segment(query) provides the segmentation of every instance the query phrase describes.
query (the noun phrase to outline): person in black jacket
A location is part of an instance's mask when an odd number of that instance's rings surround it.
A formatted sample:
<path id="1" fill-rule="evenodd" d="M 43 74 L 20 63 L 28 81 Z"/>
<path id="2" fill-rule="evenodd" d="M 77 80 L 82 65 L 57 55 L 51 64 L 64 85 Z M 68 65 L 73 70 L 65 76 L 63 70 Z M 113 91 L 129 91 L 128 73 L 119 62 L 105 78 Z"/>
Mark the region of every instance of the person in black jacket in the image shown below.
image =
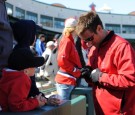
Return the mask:
<path id="1" fill-rule="evenodd" d="M 19 20 L 19 21 L 11 25 L 12 27 L 13 32 L 15 40 L 17 41 L 17 44 L 14 46 L 13 50 L 18 50 L 16 49 L 25 48 L 30 49 L 30 46 L 35 42 L 36 36 L 36 25 L 34 21 L 30 20 Z M 40 94 L 41 93 L 42 93 L 42 96 L 46 98 L 44 94 L 41 92 L 40 92 L 36 85 L 35 76 L 35 75 L 31 77 L 30 76 L 32 84 L 31 87 L 29 94 L 28 98 L 29 97 L 34 97 Z M 58 100 L 60 99 L 52 98 L 51 97 L 47 99 L 49 104 L 56 105 L 58 105 L 60 101 Z M 33 51 L 33 55 L 35 55 L 34 53 Z"/>
<path id="2" fill-rule="evenodd" d="M 0 76 L 1 78 L 2 69 L 7 66 L 7 61 L 10 54 L 12 50 L 13 44 L 13 35 L 12 30 L 9 23 L 6 9 L 5 0 L 0 0 Z"/>

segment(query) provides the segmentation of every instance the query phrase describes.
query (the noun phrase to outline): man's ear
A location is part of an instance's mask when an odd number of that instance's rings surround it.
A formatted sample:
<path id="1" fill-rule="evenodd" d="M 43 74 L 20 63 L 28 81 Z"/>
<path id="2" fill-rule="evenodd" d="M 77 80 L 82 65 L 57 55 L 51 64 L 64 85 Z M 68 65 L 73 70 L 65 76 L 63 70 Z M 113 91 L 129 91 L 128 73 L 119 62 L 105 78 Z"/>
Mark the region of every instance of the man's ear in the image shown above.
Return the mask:
<path id="1" fill-rule="evenodd" d="M 102 25 L 98 25 L 96 30 L 97 32 L 97 33 L 103 30 L 104 29 L 100 26 Z"/>

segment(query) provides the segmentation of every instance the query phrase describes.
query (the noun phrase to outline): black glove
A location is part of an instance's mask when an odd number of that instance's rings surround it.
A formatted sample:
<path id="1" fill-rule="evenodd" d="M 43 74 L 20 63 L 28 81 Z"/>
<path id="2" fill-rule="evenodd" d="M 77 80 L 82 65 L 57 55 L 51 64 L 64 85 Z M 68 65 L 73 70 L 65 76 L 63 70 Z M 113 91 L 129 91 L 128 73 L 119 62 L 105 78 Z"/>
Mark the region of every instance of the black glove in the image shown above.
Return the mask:
<path id="1" fill-rule="evenodd" d="M 91 73 L 90 78 L 92 79 L 92 83 L 93 81 L 94 83 L 99 81 L 99 77 L 101 77 L 102 73 L 97 67 L 96 69 L 94 69 Z"/>
<path id="2" fill-rule="evenodd" d="M 80 69 L 81 73 L 81 78 L 84 78 L 87 82 L 92 81 L 89 79 L 92 79 L 88 76 L 90 76 L 92 69 L 90 66 L 86 66 Z"/>
<path id="3" fill-rule="evenodd" d="M 80 68 L 82 69 L 80 70 L 81 72 L 82 77 L 83 76 L 87 74 L 90 74 L 89 70 L 84 68 Z"/>
<path id="4" fill-rule="evenodd" d="M 85 69 L 86 67 L 87 71 L 88 69 L 90 73 L 93 69 L 91 68 L 93 67 L 88 66 L 84 66 Z"/>
<path id="5" fill-rule="evenodd" d="M 85 68 L 81 68 L 80 72 L 81 70 L 81 76 L 83 76 L 87 74 L 89 74 L 89 70 L 88 72 Z"/>

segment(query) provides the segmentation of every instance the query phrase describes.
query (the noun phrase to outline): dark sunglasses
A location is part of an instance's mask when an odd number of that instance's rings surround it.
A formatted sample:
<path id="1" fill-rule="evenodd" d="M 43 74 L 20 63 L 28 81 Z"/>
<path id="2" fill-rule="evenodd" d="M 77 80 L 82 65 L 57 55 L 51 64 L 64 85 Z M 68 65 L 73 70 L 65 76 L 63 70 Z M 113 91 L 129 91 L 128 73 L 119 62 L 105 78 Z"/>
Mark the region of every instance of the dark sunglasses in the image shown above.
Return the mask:
<path id="1" fill-rule="evenodd" d="M 92 41 L 94 39 L 93 35 L 94 36 L 93 34 L 92 36 L 87 38 L 88 39 L 83 40 L 86 42 Z"/>

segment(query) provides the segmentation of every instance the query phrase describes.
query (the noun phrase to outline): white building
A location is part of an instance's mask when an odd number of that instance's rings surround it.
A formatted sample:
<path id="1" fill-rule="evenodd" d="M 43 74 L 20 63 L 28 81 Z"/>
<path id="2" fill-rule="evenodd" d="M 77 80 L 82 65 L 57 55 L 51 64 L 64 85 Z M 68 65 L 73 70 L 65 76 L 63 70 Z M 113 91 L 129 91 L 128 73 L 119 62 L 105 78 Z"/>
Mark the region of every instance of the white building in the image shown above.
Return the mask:
<path id="1" fill-rule="evenodd" d="M 30 19 L 34 20 L 37 24 L 41 26 L 45 29 L 57 32 L 62 32 L 64 26 L 64 22 L 66 18 L 71 17 L 78 17 L 83 13 L 87 12 L 88 11 L 74 9 L 68 8 L 60 4 L 52 4 L 52 5 L 36 1 L 37 0 L 7 0 L 6 3 L 7 10 L 8 14 L 18 18 L 21 19 Z M 104 28 L 110 30 L 114 30 L 115 32 L 116 33 L 120 35 L 126 39 L 135 39 L 135 16 L 131 15 L 116 14 L 108 13 L 104 13 L 98 12 L 99 15 L 103 22 Z"/>

